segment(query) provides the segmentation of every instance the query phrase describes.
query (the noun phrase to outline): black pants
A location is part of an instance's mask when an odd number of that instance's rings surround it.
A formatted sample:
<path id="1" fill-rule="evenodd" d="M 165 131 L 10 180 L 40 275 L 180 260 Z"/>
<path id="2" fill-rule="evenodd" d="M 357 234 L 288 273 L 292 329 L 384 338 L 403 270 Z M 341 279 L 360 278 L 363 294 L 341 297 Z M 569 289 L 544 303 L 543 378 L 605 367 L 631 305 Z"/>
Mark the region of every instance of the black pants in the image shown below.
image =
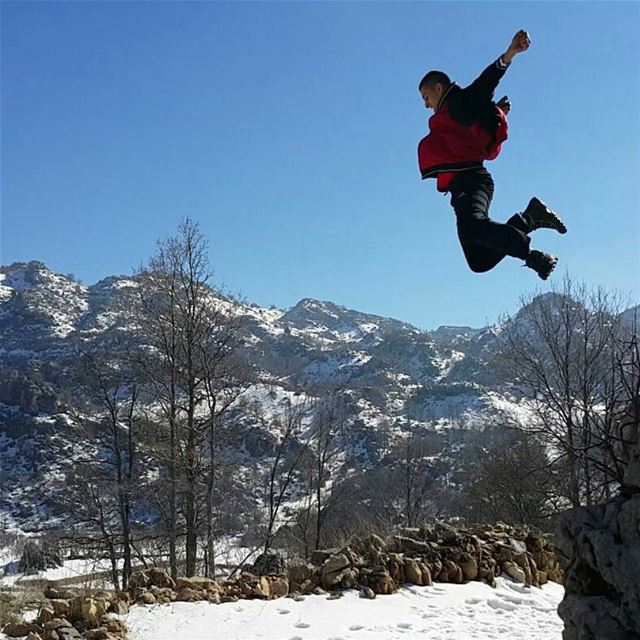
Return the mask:
<path id="1" fill-rule="evenodd" d="M 529 245 L 530 239 L 527 235 L 529 229 L 527 224 L 520 214 L 515 214 L 504 224 L 490 220 L 488 213 L 494 190 L 494 182 L 488 171 L 484 168 L 461 172 L 450 183 L 451 203 L 456 215 L 458 236 L 466 259 L 472 271 L 477 272 L 491 271 L 506 255 L 525 259 L 529 253 Z"/>

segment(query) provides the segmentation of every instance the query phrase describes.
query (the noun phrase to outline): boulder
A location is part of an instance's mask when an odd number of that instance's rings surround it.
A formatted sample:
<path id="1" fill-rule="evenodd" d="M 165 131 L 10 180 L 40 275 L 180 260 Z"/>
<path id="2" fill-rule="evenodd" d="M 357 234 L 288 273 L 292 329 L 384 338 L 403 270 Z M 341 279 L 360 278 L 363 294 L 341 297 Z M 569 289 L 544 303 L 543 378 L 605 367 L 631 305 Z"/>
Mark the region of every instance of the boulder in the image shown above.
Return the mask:
<path id="1" fill-rule="evenodd" d="M 369 599 L 375 599 L 376 595 L 374 591 L 369 587 L 365 587 L 360 590 L 360 598 Z"/>
<path id="2" fill-rule="evenodd" d="M 307 563 L 301 563 L 288 566 L 287 573 L 289 581 L 301 584 L 308 580 L 312 580 L 316 570 L 313 564 Z"/>
<path id="3" fill-rule="evenodd" d="M 24 637 L 31 633 L 37 633 L 39 629 L 38 625 L 34 623 L 20 622 L 9 622 L 2 630 L 4 634 L 11 638 L 15 638 Z"/>
<path id="4" fill-rule="evenodd" d="M 285 572 L 285 562 L 283 556 L 272 550 L 270 550 L 265 553 L 259 555 L 254 563 L 252 572 L 257 575 L 277 575 Z"/>
<path id="5" fill-rule="evenodd" d="M 177 591 L 176 597 L 176 601 L 181 602 L 194 602 L 201 601 L 206 599 L 204 592 L 198 589 L 194 589 L 185 587 Z"/>
<path id="6" fill-rule="evenodd" d="M 460 562 L 460 567 L 462 571 L 464 581 L 473 581 L 477 579 L 478 575 L 478 564 L 475 558 L 468 554 L 464 554 Z"/>
<path id="7" fill-rule="evenodd" d="M 521 583 L 526 583 L 526 575 L 524 570 L 519 566 L 512 562 L 506 561 L 508 562 L 504 562 L 502 566 L 505 573 L 516 582 Z"/>
<path id="8" fill-rule="evenodd" d="M 147 588 L 151 586 L 151 582 L 147 571 L 139 571 L 132 573 L 129 579 L 128 586 L 130 591 L 133 591 L 138 588 Z"/>
<path id="9" fill-rule="evenodd" d="M 174 589 L 176 588 L 176 584 L 163 567 L 152 567 L 145 572 L 147 584 L 142 586 L 155 586 L 159 588 L 167 588 Z"/>
<path id="10" fill-rule="evenodd" d="M 55 610 L 52 606 L 47 605 L 41 607 L 36 618 L 36 622 L 41 626 L 57 617 L 63 616 L 66 614 L 63 613 L 56 615 Z M 66 616 L 68 613 L 68 603 L 65 603 L 67 609 Z"/>
<path id="11" fill-rule="evenodd" d="M 424 584 L 422 576 L 422 571 L 417 560 L 411 559 L 406 559 L 404 565 L 404 573 L 406 581 L 412 584 L 420 586 Z"/>
<path id="12" fill-rule="evenodd" d="M 289 583 L 287 579 L 281 576 L 275 576 L 269 578 L 269 588 L 270 598 L 277 598 L 286 596 L 289 592 Z"/>
<path id="13" fill-rule="evenodd" d="M 565 624 L 563 640 L 614 640 L 640 637 L 640 531 L 638 525 L 640 521 L 640 494 L 623 487 L 623 493 L 606 504 L 573 509 L 565 513 L 560 520 L 557 543 L 559 556 L 566 570 L 565 579 L 565 596 L 557 611 Z M 549 570 L 549 578 L 554 573 L 555 567 Z"/>
<path id="14" fill-rule="evenodd" d="M 328 558 L 322 567 L 321 572 L 321 583 L 324 588 L 331 588 L 341 580 L 342 576 L 342 572 L 349 568 L 351 564 L 348 558 L 345 554 L 338 554 Z"/>
<path id="15" fill-rule="evenodd" d="M 145 591 L 140 596 L 137 600 L 138 604 L 151 605 L 156 604 L 156 598 L 151 592 Z"/>

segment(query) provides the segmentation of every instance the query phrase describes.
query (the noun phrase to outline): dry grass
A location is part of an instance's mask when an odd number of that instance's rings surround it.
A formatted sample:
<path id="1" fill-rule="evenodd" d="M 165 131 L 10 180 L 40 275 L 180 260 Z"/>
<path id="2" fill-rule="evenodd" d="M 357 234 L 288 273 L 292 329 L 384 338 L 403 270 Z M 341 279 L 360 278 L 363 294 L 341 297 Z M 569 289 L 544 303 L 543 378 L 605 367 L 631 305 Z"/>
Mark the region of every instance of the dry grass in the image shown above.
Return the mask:
<path id="1" fill-rule="evenodd" d="M 46 600 L 42 591 L 34 588 L 29 590 L 13 590 L 0 593 L 0 629 L 10 622 L 19 621 L 23 619 L 24 614 L 28 611 L 32 611 L 38 609 Z"/>

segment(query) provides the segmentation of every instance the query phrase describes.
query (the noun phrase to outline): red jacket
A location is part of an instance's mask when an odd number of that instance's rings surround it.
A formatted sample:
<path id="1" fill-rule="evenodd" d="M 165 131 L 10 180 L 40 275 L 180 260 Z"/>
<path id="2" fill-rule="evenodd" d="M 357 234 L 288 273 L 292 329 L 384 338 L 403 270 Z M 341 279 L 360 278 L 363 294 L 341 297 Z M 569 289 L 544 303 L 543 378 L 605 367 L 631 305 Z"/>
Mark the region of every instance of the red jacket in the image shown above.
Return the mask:
<path id="1" fill-rule="evenodd" d="M 429 120 L 429 134 L 420 141 L 418 148 L 418 159 L 422 178 L 437 177 L 437 189 L 442 192 L 446 192 L 453 177 L 458 172 L 482 166 L 484 160 L 493 160 L 499 155 L 502 142 L 507 139 L 508 127 L 506 116 L 491 100 L 493 91 L 506 67 L 494 62 L 470 87 L 463 89 L 453 83 L 442 97 L 435 113 Z"/>

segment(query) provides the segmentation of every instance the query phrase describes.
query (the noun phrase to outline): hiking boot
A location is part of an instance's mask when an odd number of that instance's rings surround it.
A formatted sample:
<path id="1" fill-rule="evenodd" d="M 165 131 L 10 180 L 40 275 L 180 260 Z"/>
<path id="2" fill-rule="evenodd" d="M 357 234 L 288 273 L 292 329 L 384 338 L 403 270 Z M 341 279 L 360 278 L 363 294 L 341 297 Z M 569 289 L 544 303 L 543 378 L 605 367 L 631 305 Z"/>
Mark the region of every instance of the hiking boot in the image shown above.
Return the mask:
<path id="1" fill-rule="evenodd" d="M 534 196 L 530 201 L 522 216 L 529 227 L 530 232 L 542 228 L 548 228 L 556 230 L 561 234 L 565 234 L 567 230 L 565 225 L 555 212 L 548 208 L 547 205 Z"/>
<path id="2" fill-rule="evenodd" d="M 526 266 L 534 270 L 542 280 L 546 280 L 554 269 L 558 261 L 556 256 L 536 250 L 531 250 L 525 261 L 525 266 Z"/>

